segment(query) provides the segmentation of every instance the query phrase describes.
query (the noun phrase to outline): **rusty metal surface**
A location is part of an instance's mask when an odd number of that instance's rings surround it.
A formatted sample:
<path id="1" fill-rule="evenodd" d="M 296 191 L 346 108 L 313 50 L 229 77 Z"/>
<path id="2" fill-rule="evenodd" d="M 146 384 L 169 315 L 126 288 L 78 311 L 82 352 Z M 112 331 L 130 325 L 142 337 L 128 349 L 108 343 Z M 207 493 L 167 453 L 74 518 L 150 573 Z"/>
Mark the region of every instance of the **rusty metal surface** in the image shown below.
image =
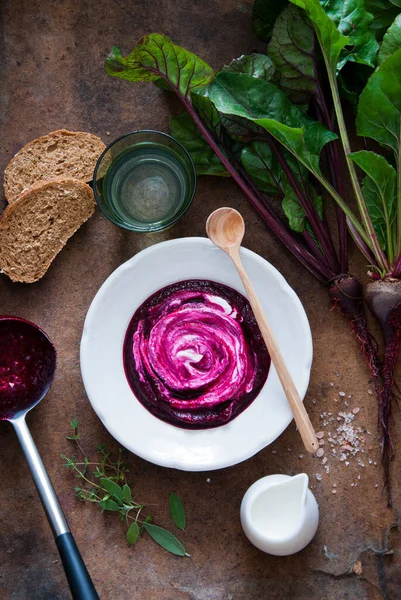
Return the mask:
<path id="1" fill-rule="evenodd" d="M 396 525 L 400 496 L 401 435 L 394 436 L 399 453 L 393 467 L 395 511 L 388 510 L 382 490 L 378 442 L 376 438 L 376 400 L 369 393 L 369 375 L 346 323 L 330 309 L 326 291 L 305 272 L 274 239 L 233 183 L 200 177 L 194 205 L 180 223 L 165 233 L 143 236 L 120 231 L 98 213 L 71 239 L 39 284 L 15 284 L 0 276 L 0 313 L 19 315 L 34 321 L 46 330 L 58 349 L 58 371 L 52 391 L 28 419 L 31 429 L 101 598 L 113 600 L 279 600 L 372 600 L 401 598 L 400 535 Z M 327 474 L 321 459 L 305 456 L 293 423 L 274 444 L 241 465 L 210 473 L 188 473 L 160 468 L 129 454 L 126 458 L 140 497 L 152 504 L 161 524 L 168 521 L 168 493 L 176 490 L 186 506 L 189 527 L 182 537 L 192 558 L 180 559 L 168 554 L 144 537 L 134 549 L 125 544 L 124 527 L 114 515 L 104 515 L 94 507 L 80 504 L 73 495 L 74 478 L 63 468 L 60 453 L 70 450 L 65 439 L 69 420 L 78 417 L 85 449 L 101 442 L 117 448 L 88 404 L 81 380 L 79 364 L 79 341 L 87 308 L 102 282 L 119 265 L 141 249 L 164 239 L 204 234 L 205 219 L 212 209 L 229 203 L 243 212 L 248 227 L 244 244 L 276 265 L 302 300 L 310 320 L 314 341 L 314 359 L 311 382 L 306 402 L 317 430 L 324 429 L 322 412 L 331 412 L 336 419 L 349 395 L 348 409 L 361 408 L 352 423 L 363 430 L 365 452 L 345 463 L 329 455 Z M 155 31 L 165 33 L 218 68 L 233 57 L 257 48 L 250 26 L 251 0 L 206 0 L 202 3 L 185 0 L 123 0 L 90 2 L 82 0 L 3 0 L 0 10 L 2 14 L 1 103 L 1 173 L 12 155 L 29 140 L 59 128 L 94 132 L 106 142 L 133 129 L 152 128 L 167 131 L 170 114 L 180 111 L 176 100 L 150 84 L 134 85 L 105 76 L 103 59 L 114 43 L 129 51 L 142 35 Z M 63 600 L 70 597 L 52 537 L 10 425 L 2 423 L 0 474 L 0 598 L 15 600 Z M 321 521 L 316 538 L 301 554 L 286 558 L 269 557 L 251 546 L 241 531 L 238 511 L 243 494 L 254 480 L 271 473 L 307 472 L 320 506 Z M 353 270 L 363 278 L 363 264 L 354 258 Z M 6 204 L 1 196 L 0 209 Z"/>

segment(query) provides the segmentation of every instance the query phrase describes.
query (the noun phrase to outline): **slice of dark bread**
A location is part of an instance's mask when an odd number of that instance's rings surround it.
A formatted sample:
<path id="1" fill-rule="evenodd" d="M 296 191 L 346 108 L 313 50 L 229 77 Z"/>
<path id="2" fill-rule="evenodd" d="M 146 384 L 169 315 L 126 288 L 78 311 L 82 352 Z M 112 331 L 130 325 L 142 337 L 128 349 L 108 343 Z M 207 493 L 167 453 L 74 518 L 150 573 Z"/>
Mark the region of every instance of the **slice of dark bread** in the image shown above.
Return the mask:
<path id="1" fill-rule="evenodd" d="M 94 213 L 95 203 L 92 189 L 86 184 L 78 180 L 61 178 L 46 182 L 38 183 L 33 185 L 17 199 L 7 207 L 0 219 L 0 268 L 12 281 L 31 283 L 40 279 L 46 272 L 54 258 L 77 229 Z"/>
<path id="2" fill-rule="evenodd" d="M 97 136 L 83 132 L 70 132 L 66 130 L 58 130 L 30 142 L 21 149 L 12 159 L 6 168 L 4 176 L 4 192 L 7 201 L 11 203 L 23 192 L 36 182 L 52 180 L 59 177 L 76 179 L 86 183 L 93 179 L 93 172 L 98 158 L 105 148 L 105 144 Z"/>

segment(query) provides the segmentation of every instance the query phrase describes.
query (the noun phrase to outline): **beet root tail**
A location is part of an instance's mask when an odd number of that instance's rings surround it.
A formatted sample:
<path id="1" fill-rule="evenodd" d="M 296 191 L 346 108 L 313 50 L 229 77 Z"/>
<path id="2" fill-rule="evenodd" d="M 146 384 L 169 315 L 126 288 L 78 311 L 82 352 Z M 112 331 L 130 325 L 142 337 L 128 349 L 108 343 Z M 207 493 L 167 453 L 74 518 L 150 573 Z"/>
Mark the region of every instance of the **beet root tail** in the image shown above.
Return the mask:
<path id="1" fill-rule="evenodd" d="M 401 326 L 401 281 L 397 279 L 384 279 L 369 283 L 366 289 L 366 298 L 369 308 L 379 324 L 383 333 L 384 351 L 382 373 L 383 385 L 379 405 L 379 421 L 381 428 L 382 461 L 384 470 L 384 480 L 388 495 L 388 505 L 392 505 L 390 474 L 390 463 L 394 455 L 394 451 L 390 429 L 391 405 L 394 398 L 393 388 L 394 382 L 394 371 L 399 357 Z"/>
<path id="2" fill-rule="evenodd" d="M 380 398 L 381 388 L 381 371 L 382 365 L 379 357 L 377 344 L 374 338 L 369 331 L 366 316 L 363 305 L 363 290 L 362 286 L 356 277 L 349 275 L 342 275 L 335 279 L 331 284 L 329 290 L 329 295 L 334 307 L 340 311 L 350 322 L 351 328 L 360 344 L 363 356 L 372 375 L 376 393 L 378 399 Z"/>

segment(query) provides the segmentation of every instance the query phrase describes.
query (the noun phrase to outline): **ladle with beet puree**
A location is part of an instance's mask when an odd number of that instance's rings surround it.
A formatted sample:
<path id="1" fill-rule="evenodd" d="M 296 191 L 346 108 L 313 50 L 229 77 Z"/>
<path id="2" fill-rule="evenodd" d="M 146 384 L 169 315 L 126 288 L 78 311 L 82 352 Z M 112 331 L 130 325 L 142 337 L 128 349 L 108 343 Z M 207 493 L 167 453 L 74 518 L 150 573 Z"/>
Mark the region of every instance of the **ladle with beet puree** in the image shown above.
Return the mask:
<path id="1" fill-rule="evenodd" d="M 54 535 L 73 598 L 79 600 L 94 600 L 99 598 L 67 523 L 61 507 L 25 420 L 26 414 L 43 399 L 53 382 L 56 366 L 56 350 L 49 338 L 41 329 L 34 324 L 18 317 L 10 316 L 0 316 L 0 420 L 7 421 L 13 425 Z"/>

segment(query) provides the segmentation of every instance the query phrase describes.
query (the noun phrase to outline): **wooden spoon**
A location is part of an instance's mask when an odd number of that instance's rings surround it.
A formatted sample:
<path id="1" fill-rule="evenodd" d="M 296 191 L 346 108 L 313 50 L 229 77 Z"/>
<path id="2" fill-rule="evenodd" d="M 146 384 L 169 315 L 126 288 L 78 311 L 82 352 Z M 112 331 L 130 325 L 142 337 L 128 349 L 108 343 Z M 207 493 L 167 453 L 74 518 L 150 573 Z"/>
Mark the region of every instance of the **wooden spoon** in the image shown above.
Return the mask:
<path id="1" fill-rule="evenodd" d="M 244 286 L 255 317 L 285 393 L 290 406 L 297 426 L 304 444 L 307 451 L 313 453 L 317 451 L 319 446 L 314 429 L 292 379 L 273 333 L 241 261 L 239 253 L 241 244 L 245 231 L 244 221 L 240 213 L 234 209 L 226 207 L 215 210 L 208 218 L 206 225 L 206 231 L 209 238 L 215 245 L 227 253 L 233 261 Z"/>

